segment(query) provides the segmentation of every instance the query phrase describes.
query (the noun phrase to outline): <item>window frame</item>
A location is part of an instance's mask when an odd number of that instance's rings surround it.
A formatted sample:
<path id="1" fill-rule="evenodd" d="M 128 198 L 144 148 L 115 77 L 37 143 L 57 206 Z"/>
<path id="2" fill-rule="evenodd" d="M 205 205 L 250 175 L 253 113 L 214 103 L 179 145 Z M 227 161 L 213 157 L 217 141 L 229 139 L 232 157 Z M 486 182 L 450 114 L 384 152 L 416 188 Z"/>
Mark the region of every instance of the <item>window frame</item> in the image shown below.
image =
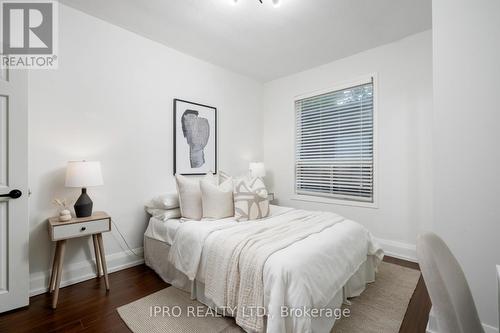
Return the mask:
<path id="1" fill-rule="evenodd" d="M 378 193 L 379 189 L 378 178 L 378 80 L 377 73 L 373 73 L 352 80 L 344 81 L 334 84 L 328 88 L 314 91 L 295 96 L 293 99 L 293 108 L 295 124 L 293 128 L 293 132 L 294 141 L 293 146 L 294 162 L 292 166 L 294 178 L 292 200 L 312 202 L 318 203 L 331 204 L 378 209 Z M 359 201 L 347 198 L 335 198 L 326 196 L 297 194 L 297 174 L 296 170 L 297 160 L 297 149 L 296 145 L 297 139 L 297 121 L 296 102 L 300 100 L 349 88 L 369 83 L 373 83 L 373 185 L 373 202 L 367 202 Z"/>

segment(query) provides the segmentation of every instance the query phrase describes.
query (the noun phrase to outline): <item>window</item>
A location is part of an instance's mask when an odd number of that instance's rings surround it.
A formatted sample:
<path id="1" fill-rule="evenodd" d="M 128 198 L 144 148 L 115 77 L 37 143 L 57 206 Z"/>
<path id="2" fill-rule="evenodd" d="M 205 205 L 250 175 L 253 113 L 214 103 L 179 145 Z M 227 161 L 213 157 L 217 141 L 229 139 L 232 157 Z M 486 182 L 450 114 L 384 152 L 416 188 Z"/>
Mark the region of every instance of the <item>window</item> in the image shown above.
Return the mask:
<path id="1" fill-rule="evenodd" d="M 343 89 L 295 100 L 296 118 L 296 194 L 301 195 L 326 197 L 344 200 L 374 203 L 374 105 L 373 80 L 371 79 Z"/>

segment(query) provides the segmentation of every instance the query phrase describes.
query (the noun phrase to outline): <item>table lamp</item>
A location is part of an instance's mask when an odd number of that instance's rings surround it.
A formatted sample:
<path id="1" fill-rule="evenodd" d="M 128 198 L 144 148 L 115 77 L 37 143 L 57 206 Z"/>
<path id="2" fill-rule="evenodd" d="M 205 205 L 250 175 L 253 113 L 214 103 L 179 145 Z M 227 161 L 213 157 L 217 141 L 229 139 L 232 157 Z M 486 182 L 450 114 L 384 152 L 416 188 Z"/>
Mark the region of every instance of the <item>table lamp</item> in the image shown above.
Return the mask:
<path id="1" fill-rule="evenodd" d="M 249 164 L 249 168 L 250 176 L 253 178 L 262 178 L 266 176 L 266 171 L 264 163 L 260 162 L 253 162 Z"/>
<path id="2" fill-rule="evenodd" d="M 96 161 L 71 161 L 67 164 L 65 187 L 72 187 L 81 188 L 82 192 L 74 206 L 76 217 L 88 217 L 92 215 L 93 202 L 87 194 L 87 187 L 103 185 L 103 182 L 100 162 Z"/>

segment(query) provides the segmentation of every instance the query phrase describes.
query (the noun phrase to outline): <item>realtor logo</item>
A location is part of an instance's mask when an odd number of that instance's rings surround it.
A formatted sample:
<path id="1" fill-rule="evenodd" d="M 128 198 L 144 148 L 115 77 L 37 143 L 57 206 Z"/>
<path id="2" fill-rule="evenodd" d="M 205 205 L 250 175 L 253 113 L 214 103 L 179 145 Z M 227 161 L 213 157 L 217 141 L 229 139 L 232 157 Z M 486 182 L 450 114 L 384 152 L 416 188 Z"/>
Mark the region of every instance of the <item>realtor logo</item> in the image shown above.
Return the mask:
<path id="1" fill-rule="evenodd" d="M 3 30 L 4 52 L 6 54 L 51 54 L 53 49 L 53 41 L 52 37 L 53 29 L 52 24 L 53 18 L 52 3 L 3 3 Z"/>
<path id="2" fill-rule="evenodd" d="M 2 46 L 1 65 L 11 68 L 23 69 L 40 68 L 57 68 L 56 44 L 57 40 L 56 36 L 57 28 L 56 20 L 57 10 L 57 3 L 54 1 L 39 1 L 35 0 L 30 2 L 14 1 L 1 1 L 2 36 Z"/>

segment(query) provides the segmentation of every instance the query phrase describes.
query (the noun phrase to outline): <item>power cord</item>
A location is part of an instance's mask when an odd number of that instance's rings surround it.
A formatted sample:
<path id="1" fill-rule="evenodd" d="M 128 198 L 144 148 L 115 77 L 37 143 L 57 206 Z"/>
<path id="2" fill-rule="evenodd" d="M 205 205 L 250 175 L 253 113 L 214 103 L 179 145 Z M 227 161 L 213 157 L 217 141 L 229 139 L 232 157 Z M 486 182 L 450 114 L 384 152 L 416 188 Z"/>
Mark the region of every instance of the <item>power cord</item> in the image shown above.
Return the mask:
<path id="1" fill-rule="evenodd" d="M 114 219 L 111 219 L 112 224 L 116 227 L 115 228 L 119 234 L 121 238 L 126 245 L 129 251 L 134 255 L 139 258 L 142 258 L 142 256 L 138 254 L 131 248 L 123 235 L 117 225 L 114 221 Z M 122 246 L 121 242 L 118 241 L 120 247 L 125 251 L 126 249 Z M 116 237 L 115 238 L 116 240 Z"/>

